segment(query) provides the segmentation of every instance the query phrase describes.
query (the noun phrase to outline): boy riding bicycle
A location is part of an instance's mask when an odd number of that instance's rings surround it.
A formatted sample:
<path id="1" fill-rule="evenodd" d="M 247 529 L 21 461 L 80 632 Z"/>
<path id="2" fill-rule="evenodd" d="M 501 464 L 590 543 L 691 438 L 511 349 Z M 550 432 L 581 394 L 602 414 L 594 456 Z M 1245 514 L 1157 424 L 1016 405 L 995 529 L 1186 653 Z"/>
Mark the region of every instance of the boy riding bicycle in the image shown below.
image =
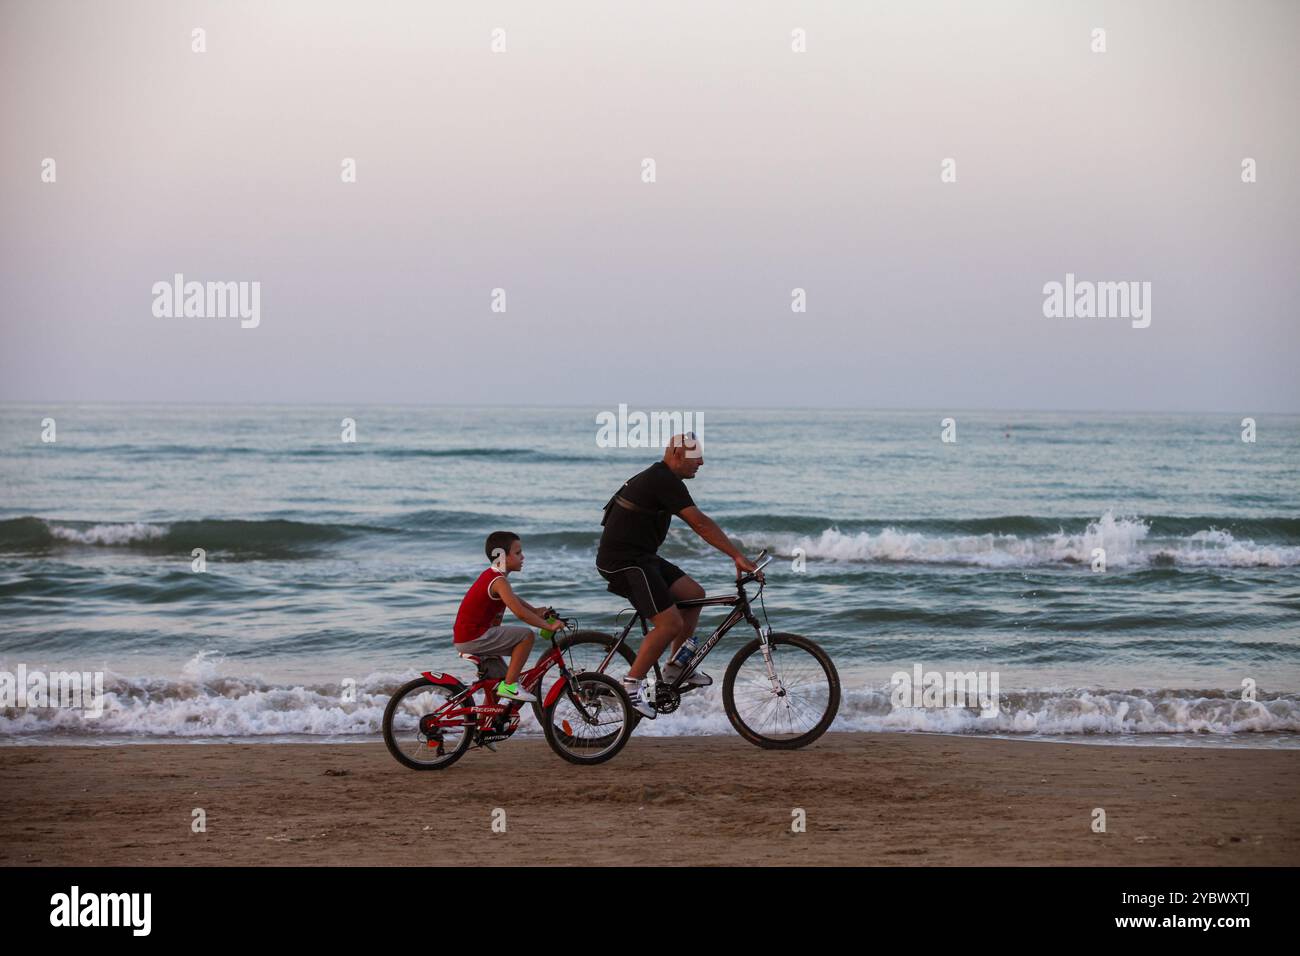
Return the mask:
<path id="1" fill-rule="evenodd" d="M 498 531 L 488 535 L 485 544 L 485 554 L 492 564 L 480 574 L 462 599 L 454 625 L 454 646 L 458 653 L 486 657 L 510 657 L 507 673 L 495 689 L 495 695 L 505 699 L 529 702 L 537 700 L 536 696 L 520 688 L 517 682 L 534 642 L 534 634 L 529 628 L 516 625 L 503 626 L 501 622 L 507 607 L 518 619 L 541 629 L 552 627 L 545 619 L 549 609 L 534 607 L 514 593 L 507 579 L 508 574 L 522 569 L 524 558 L 520 537 L 512 532 Z"/>

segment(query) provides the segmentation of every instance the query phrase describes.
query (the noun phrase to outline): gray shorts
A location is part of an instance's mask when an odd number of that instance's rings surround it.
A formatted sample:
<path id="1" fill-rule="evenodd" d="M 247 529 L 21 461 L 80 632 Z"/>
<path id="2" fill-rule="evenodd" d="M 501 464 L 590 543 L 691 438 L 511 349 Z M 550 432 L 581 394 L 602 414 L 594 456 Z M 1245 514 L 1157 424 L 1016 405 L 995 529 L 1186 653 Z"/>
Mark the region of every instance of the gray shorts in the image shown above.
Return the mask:
<path id="1" fill-rule="evenodd" d="M 480 656 L 509 656 L 515 646 L 533 636 L 531 628 L 520 625 L 502 626 L 491 627 L 480 637 L 472 641 L 455 644 L 454 648 L 459 653 Z"/>

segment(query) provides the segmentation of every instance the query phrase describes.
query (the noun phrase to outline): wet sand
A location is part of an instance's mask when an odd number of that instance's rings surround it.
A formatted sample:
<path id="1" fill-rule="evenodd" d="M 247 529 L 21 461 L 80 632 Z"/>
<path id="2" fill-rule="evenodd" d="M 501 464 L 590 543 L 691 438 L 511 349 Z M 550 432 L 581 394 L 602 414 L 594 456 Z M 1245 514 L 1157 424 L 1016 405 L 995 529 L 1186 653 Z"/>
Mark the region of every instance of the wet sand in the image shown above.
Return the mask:
<path id="1" fill-rule="evenodd" d="M 413 772 L 394 762 L 381 743 L 356 745 L 168 744 L 109 747 L 3 747 L 0 757 L 0 865 L 301 865 L 610 864 L 1087 865 L 1300 865 L 1300 751 L 1080 745 L 905 734 L 829 734 L 812 747 L 796 752 L 761 751 L 737 737 L 635 738 L 613 762 L 591 768 L 565 764 L 538 739 L 507 740 L 496 754 L 476 749 L 445 771 Z M 1093 833 L 1094 808 L 1105 810 L 1106 833 Z M 206 832 L 191 832 L 196 807 L 206 812 Z M 798 809 L 804 811 L 806 830 L 792 832 Z"/>

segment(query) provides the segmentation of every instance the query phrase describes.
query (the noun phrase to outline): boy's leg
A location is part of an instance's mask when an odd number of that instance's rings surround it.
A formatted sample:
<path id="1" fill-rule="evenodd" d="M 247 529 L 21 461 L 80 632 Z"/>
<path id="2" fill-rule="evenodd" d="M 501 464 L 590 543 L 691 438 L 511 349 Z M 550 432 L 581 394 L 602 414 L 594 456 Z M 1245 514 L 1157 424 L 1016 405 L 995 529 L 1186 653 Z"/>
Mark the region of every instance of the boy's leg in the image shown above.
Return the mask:
<path id="1" fill-rule="evenodd" d="M 504 626 L 500 625 L 489 629 L 478 639 L 457 646 L 459 651 L 481 657 L 510 657 L 510 663 L 504 683 L 514 683 L 526 663 L 528 654 L 533 645 L 534 635 L 530 628 L 519 625 Z"/>
<path id="2" fill-rule="evenodd" d="M 527 636 L 517 644 L 510 652 L 510 661 L 504 681 L 507 684 L 515 684 L 527 662 L 528 656 L 533 646 L 535 637 L 532 631 L 527 629 Z"/>

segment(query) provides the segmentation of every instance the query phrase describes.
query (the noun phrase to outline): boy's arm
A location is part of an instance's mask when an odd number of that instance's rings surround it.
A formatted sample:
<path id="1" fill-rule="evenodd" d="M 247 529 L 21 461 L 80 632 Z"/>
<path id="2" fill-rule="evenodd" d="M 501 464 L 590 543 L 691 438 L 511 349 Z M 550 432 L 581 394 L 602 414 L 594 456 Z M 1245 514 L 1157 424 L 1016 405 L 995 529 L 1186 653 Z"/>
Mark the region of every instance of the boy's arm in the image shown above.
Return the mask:
<path id="1" fill-rule="evenodd" d="M 545 608 L 536 607 L 525 600 L 517 594 L 513 595 L 518 604 L 529 611 L 544 618 Z M 498 578 L 499 582 L 508 586 L 508 582 L 503 578 Z M 494 596 L 491 587 L 489 589 L 489 596 Z M 497 591 L 495 596 L 500 596 L 502 592 Z M 494 587 L 498 582 L 493 582 Z M 516 609 L 511 608 L 512 612 Z M 518 611 L 515 612 L 518 617 Z"/>
<path id="2" fill-rule="evenodd" d="M 499 577 L 492 584 L 488 591 L 495 590 L 496 595 L 516 617 L 528 624 L 541 629 L 547 629 L 548 625 L 535 608 L 525 602 L 514 593 L 507 580 L 503 577 Z"/>
<path id="3" fill-rule="evenodd" d="M 523 607 L 535 614 L 541 616 L 544 620 L 546 608 L 544 608 L 532 605 L 516 593 L 515 597 Z"/>
<path id="4" fill-rule="evenodd" d="M 517 594 L 515 594 L 516 599 L 520 602 L 521 605 L 544 620 L 548 617 L 548 609 L 552 615 L 555 613 L 553 608 L 540 607 L 533 605 L 525 600 Z"/>

